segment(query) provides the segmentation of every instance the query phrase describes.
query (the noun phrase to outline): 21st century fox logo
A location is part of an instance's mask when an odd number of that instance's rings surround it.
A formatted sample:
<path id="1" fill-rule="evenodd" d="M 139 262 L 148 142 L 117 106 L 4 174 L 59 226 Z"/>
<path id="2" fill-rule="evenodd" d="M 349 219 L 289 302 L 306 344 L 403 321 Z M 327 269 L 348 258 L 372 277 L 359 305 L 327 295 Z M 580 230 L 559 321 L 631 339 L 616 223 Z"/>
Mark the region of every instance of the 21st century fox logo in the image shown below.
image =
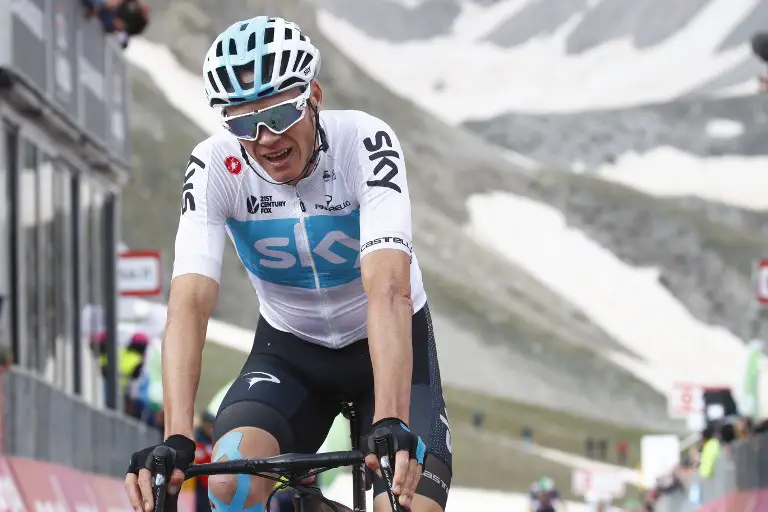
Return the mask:
<path id="1" fill-rule="evenodd" d="M 264 214 L 272 213 L 273 208 L 278 208 L 286 205 L 286 201 L 273 201 L 271 195 L 260 196 L 260 199 L 252 195 L 247 198 L 246 204 L 248 213 L 253 215 L 260 212 Z"/>

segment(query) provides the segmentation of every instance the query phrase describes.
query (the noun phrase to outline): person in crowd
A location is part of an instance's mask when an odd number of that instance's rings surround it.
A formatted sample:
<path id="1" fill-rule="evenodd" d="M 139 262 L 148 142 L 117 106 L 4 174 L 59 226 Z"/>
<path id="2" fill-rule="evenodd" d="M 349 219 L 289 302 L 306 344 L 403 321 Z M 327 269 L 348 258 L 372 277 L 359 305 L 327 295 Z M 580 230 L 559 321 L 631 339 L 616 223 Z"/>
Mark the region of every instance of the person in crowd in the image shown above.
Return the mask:
<path id="1" fill-rule="evenodd" d="M 608 451 L 608 442 L 604 439 L 600 439 L 597 444 L 598 458 L 603 461 L 607 461 Z"/>
<path id="2" fill-rule="evenodd" d="M 559 512 L 565 510 L 565 505 L 557 488 L 553 479 L 547 476 L 543 476 L 532 484 L 529 490 L 529 494 L 530 508 L 531 512 Z"/>
<path id="3" fill-rule="evenodd" d="M 114 34 L 122 46 L 126 47 L 131 36 L 139 35 L 145 30 L 149 22 L 149 8 L 147 4 L 139 0 L 82 0 L 87 19 L 96 16 L 101 23 L 105 33 Z"/>
<path id="4" fill-rule="evenodd" d="M 119 350 L 118 355 L 119 384 L 124 396 L 125 409 L 126 413 L 138 419 L 142 418 L 142 403 L 140 399 L 140 379 L 143 369 L 145 353 L 150 342 L 149 338 L 145 333 L 137 332 L 132 336 L 127 345 Z"/>
<path id="5" fill-rule="evenodd" d="M 754 35 L 751 42 L 753 53 L 761 60 L 765 63 L 768 63 L 768 32 L 759 32 Z M 768 73 L 765 72 L 758 76 L 759 92 L 768 92 Z"/>
<path id="6" fill-rule="evenodd" d="M 618 462 L 622 465 L 626 465 L 628 460 L 628 451 L 629 447 L 627 441 L 622 439 L 617 442 L 617 447 L 616 447 L 618 458 Z"/>
<path id="7" fill-rule="evenodd" d="M 702 439 L 700 460 L 699 467 L 699 474 L 702 479 L 707 479 L 711 477 L 714 470 L 714 466 L 721 449 L 721 444 L 718 435 L 718 430 L 715 425 L 709 425 L 702 433 Z"/>
<path id="8" fill-rule="evenodd" d="M 213 449 L 213 427 L 215 415 L 206 410 L 201 416 L 200 423 L 194 432 L 197 447 L 195 457 L 195 464 L 199 464 L 211 462 L 211 456 Z M 208 496 L 208 476 L 202 476 L 195 479 L 195 512 L 211 512 L 211 508 Z"/>

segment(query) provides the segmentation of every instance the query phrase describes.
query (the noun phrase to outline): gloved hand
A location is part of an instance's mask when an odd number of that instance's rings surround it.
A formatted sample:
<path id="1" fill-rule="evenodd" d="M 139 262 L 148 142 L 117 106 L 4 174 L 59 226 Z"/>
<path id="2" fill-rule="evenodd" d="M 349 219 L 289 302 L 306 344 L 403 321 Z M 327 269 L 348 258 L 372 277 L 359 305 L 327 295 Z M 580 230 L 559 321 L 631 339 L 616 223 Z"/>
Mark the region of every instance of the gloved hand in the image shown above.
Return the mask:
<path id="1" fill-rule="evenodd" d="M 376 450 L 374 439 L 384 437 L 389 433 L 394 441 L 393 451 L 395 452 L 394 471 L 392 489 L 393 493 L 399 496 L 398 500 L 401 506 L 410 507 L 416 487 L 420 478 L 426 452 L 426 446 L 420 437 L 412 433 L 406 424 L 402 420 L 395 418 L 385 418 L 373 424 L 370 432 L 363 441 L 362 447 L 366 455 L 365 462 L 368 468 L 374 471 L 379 477 L 383 477 L 381 471 L 378 457 L 376 455 Z"/>
<path id="2" fill-rule="evenodd" d="M 184 481 L 184 472 L 192 463 L 195 459 L 196 443 L 185 436 L 177 434 L 167 438 L 163 443 L 143 449 L 133 454 L 126 474 L 125 483 L 126 490 L 132 506 L 135 512 L 152 512 L 154 505 L 151 481 L 151 455 L 156 446 L 165 446 L 171 449 L 175 456 L 174 467 L 168 486 L 168 493 L 173 496 L 177 495 Z"/>

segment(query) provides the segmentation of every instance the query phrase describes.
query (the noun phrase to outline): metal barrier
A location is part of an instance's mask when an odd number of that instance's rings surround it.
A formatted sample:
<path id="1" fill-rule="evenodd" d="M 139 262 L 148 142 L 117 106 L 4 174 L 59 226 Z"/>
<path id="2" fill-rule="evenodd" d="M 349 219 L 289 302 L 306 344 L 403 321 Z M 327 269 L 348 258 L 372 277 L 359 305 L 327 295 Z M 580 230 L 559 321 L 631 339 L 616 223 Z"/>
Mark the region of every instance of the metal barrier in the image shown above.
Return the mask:
<path id="1" fill-rule="evenodd" d="M 713 469 L 713 473 L 708 479 L 695 475 L 684 490 L 660 496 L 654 508 L 654 512 L 695 512 L 710 504 L 721 502 L 728 496 L 739 491 L 746 492 L 768 489 L 768 434 L 762 434 L 747 440 L 736 442 L 731 447 L 723 447 Z M 728 510 L 743 512 L 739 505 L 733 504 Z"/>
<path id="2" fill-rule="evenodd" d="M 162 442 L 161 433 L 133 419 L 107 409 L 97 409 L 75 396 L 58 389 L 41 378 L 17 367 L 0 374 L 0 393 L 3 397 L 2 418 L 2 451 L 7 455 L 24 457 L 61 464 L 81 470 L 120 477 L 124 476 L 131 454 L 139 448 Z"/>
<path id="3" fill-rule="evenodd" d="M 735 473 L 735 488 L 740 491 L 744 491 L 763 490 L 768 489 L 768 432 L 745 441 L 738 443 L 734 446 L 733 454 L 736 468 Z"/>

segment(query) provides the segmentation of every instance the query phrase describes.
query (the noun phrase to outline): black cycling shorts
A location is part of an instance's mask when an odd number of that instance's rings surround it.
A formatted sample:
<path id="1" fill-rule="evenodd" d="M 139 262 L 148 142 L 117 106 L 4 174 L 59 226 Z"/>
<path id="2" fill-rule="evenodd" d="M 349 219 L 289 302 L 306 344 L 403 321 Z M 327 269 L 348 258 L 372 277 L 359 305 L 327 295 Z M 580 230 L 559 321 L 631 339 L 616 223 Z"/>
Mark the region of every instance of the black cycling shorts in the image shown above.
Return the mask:
<path id="1" fill-rule="evenodd" d="M 278 441 L 281 453 L 316 453 L 325 439 L 336 416 L 340 413 L 343 401 L 354 403 L 360 416 L 363 436 L 370 431 L 374 409 L 374 382 L 367 338 L 338 349 L 331 349 L 305 341 L 292 334 L 274 329 L 261 317 L 255 335 L 253 348 L 240 373 L 223 400 L 214 427 L 214 442 L 232 429 L 248 426 L 261 428 L 271 433 Z M 409 426 L 426 443 L 428 450 L 422 475 L 416 493 L 437 501 L 445 509 L 452 474 L 450 433 L 442 390 L 433 330 L 427 305 L 413 315 L 412 329 L 413 347 L 413 366 Z M 374 495 L 386 491 L 384 482 L 376 476 L 374 480 Z"/>

